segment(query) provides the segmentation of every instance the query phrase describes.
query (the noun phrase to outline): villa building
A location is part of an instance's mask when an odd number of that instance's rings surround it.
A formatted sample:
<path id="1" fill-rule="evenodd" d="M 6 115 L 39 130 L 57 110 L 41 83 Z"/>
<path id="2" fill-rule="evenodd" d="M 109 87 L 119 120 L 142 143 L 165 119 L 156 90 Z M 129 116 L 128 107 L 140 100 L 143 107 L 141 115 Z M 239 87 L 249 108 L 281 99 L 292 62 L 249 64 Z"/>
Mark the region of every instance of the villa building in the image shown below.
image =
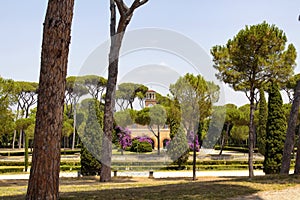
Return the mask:
<path id="1" fill-rule="evenodd" d="M 158 145 L 158 142 L 156 136 L 151 132 L 147 126 L 143 126 L 135 124 L 129 127 L 128 127 L 131 131 L 132 137 L 142 136 L 146 136 L 152 139 L 153 143 L 153 148 L 156 149 L 157 149 Z M 166 141 L 170 140 L 170 131 L 168 127 L 166 126 L 160 128 L 160 148 L 162 149 L 165 147 Z M 153 106 L 157 104 L 156 97 L 156 92 L 152 90 L 148 90 L 146 94 L 145 102 L 145 106 L 148 107 L 149 107 Z M 157 130 L 154 129 L 154 130 L 157 134 Z"/>

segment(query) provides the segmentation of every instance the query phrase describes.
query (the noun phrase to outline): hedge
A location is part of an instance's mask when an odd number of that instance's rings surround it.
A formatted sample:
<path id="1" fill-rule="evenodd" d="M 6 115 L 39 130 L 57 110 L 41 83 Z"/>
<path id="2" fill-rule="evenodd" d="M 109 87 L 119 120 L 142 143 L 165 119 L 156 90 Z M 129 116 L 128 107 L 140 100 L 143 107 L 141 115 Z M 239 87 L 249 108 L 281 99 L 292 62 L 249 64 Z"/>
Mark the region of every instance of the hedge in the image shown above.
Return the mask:
<path id="1" fill-rule="evenodd" d="M 244 147 L 228 146 L 224 146 L 223 150 L 230 151 L 234 151 L 242 153 L 247 153 L 249 152 L 248 147 Z M 213 148 L 216 150 L 220 150 L 222 148 L 218 145 L 217 145 Z M 254 148 L 254 153 L 258 153 L 258 148 Z"/>

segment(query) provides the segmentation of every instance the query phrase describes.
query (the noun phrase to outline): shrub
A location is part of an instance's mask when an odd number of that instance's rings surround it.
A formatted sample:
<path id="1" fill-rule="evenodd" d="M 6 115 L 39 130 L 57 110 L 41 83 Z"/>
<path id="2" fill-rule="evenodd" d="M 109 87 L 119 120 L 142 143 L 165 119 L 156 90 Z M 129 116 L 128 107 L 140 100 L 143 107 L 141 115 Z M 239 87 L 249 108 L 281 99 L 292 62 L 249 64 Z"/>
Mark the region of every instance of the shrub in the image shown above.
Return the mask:
<path id="1" fill-rule="evenodd" d="M 81 153 L 81 174 L 84 175 L 100 175 L 101 165 L 100 161 L 99 161 L 84 147 L 83 146 Z"/>
<path id="2" fill-rule="evenodd" d="M 148 152 L 152 152 L 152 144 L 148 142 L 145 141 L 141 142 L 139 140 L 135 139 L 136 140 L 133 140 L 131 148 L 132 153 L 133 152 L 137 152 L 141 153 Z"/>
<path id="3" fill-rule="evenodd" d="M 173 161 L 173 164 L 177 164 L 181 169 L 181 166 L 187 162 L 189 155 L 189 148 L 187 139 L 184 131 L 182 127 L 181 126 L 178 130 L 178 132 L 173 138 L 167 146 L 167 152 L 170 157 Z"/>

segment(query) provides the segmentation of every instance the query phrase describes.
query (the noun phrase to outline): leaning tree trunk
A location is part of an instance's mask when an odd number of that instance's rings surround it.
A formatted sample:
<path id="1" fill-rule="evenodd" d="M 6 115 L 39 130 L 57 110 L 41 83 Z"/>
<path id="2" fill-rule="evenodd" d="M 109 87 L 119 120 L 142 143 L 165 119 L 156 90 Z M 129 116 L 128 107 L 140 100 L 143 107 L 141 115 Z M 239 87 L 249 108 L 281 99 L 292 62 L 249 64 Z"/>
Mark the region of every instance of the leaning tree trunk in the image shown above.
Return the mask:
<path id="1" fill-rule="evenodd" d="M 289 174 L 291 158 L 291 154 L 294 148 L 294 141 L 297 121 L 299 108 L 300 104 L 300 81 L 298 81 L 295 89 L 295 93 L 293 102 L 288 123 L 288 127 L 286 135 L 286 139 L 285 141 L 283 154 L 282 163 L 280 174 Z M 298 147 L 297 149 L 297 158 L 298 156 Z M 296 172 L 296 167 L 295 170 Z"/>
<path id="2" fill-rule="evenodd" d="M 73 16 L 74 0 L 49 0 L 44 23 L 42 48 L 41 57 L 41 65 L 36 120 L 36 124 L 34 136 L 34 145 L 30 175 L 27 192 L 26 199 L 59 199 L 59 182 L 60 160 L 60 152 L 62 129 L 63 114 L 64 96 L 66 80 L 67 68 L 72 20 Z"/>

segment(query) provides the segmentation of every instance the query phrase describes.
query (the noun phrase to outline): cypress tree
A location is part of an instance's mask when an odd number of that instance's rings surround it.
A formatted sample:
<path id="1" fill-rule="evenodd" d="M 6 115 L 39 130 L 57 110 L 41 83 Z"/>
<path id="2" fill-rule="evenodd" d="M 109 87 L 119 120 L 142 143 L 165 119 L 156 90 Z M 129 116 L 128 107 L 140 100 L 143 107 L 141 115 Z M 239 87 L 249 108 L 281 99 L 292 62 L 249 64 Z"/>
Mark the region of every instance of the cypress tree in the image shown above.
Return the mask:
<path id="1" fill-rule="evenodd" d="M 261 87 L 260 89 L 260 93 L 259 108 L 259 119 L 257 133 L 257 144 L 259 152 L 263 155 L 265 155 L 266 136 L 267 115 L 267 105 L 264 93 L 264 91 Z"/>
<path id="2" fill-rule="evenodd" d="M 269 95 L 268 106 L 268 114 L 266 132 L 266 147 L 265 151 L 264 170 L 265 174 L 276 174 L 280 172 L 282 158 L 284 146 L 285 134 L 287 126 L 286 119 L 283 109 L 283 102 L 277 85 L 273 83 L 268 90 Z"/>
<path id="3" fill-rule="evenodd" d="M 189 156 L 189 148 L 187 139 L 186 134 L 183 128 L 179 126 L 177 134 L 174 136 L 167 147 L 167 152 L 174 164 L 177 164 L 180 169 L 183 163 L 184 165 L 187 161 Z"/>
<path id="4" fill-rule="evenodd" d="M 90 103 L 89 101 L 88 116 L 87 120 L 83 135 L 81 137 L 82 144 L 81 153 L 81 173 L 84 175 L 93 175 L 100 174 L 101 166 L 100 160 L 101 156 L 101 152 L 102 134 L 103 134 L 101 125 L 101 120 L 99 119 L 99 115 L 100 111 L 97 102 L 91 101 Z"/>

